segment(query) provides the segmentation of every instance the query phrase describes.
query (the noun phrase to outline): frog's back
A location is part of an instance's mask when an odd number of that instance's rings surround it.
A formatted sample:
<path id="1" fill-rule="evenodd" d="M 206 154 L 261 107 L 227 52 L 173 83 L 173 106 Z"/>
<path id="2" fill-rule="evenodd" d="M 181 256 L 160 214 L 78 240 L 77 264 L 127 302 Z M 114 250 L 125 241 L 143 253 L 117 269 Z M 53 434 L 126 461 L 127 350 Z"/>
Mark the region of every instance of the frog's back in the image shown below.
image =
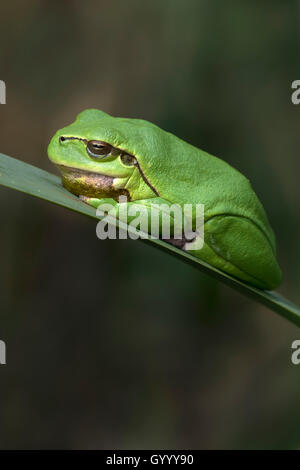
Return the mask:
<path id="1" fill-rule="evenodd" d="M 152 184 L 157 188 L 160 195 L 174 203 L 187 204 L 204 204 L 205 220 L 220 215 L 228 215 L 248 218 L 258 226 L 275 249 L 275 238 L 264 209 L 261 203 L 252 188 L 250 181 L 243 175 L 224 161 L 183 141 L 172 134 L 162 131 L 164 135 L 162 139 L 157 139 L 160 143 L 159 148 L 148 150 L 148 158 L 142 157 L 142 166 L 148 167 L 147 174 Z M 153 150 L 156 157 L 151 157 Z"/>

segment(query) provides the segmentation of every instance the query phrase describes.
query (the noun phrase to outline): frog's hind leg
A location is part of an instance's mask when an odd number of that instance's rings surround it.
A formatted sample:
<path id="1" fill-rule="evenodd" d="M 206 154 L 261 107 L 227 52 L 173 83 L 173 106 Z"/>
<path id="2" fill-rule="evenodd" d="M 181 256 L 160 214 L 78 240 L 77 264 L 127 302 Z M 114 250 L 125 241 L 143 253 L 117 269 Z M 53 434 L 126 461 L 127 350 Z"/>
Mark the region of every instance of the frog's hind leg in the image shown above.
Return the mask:
<path id="1" fill-rule="evenodd" d="M 264 289 L 272 289 L 278 286 L 281 280 L 281 272 L 277 262 L 274 248 L 261 230 L 253 222 L 246 218 L 234 216 L 217 216 L 210 219 L 205 223 L 204 230 L 204 244 L 201 250 L 192 252 L 191 253 L 218 268 L 257 287 Z"/>

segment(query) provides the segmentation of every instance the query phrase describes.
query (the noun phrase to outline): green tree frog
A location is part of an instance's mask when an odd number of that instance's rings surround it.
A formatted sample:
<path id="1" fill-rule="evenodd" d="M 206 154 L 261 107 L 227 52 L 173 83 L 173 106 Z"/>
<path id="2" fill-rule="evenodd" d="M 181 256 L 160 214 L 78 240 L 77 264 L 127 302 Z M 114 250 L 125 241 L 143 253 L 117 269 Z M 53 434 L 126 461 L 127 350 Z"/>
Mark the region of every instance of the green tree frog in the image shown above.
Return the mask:
<path id="1" fill-rule="evenodd" d="M 120 206 L 119 200 L 120 196 L 127 196 L 128 206 L 133 205 L 142 206 L 148 209 L 154 204 L 204 204 L 204 242 L 201 249 L 191 253 L 208 263 L 236 277 L 262 289 L 273 289 L 281 283 L 281 272 L 276 259 L 275 238 L 262 205 L 253 190 L 248 179 L 224 161 L 205 152 L 185 142 L 172 134 L 145 120 L 113 117 L 100 110 L 89 109 L 80 113 L 72 124 L 58 131 L 51 140 L 48 149 L 49 159 L 61 170 L 63 187 L 96 208 L 104 201 L 111 200 L 115 206 Z"/>

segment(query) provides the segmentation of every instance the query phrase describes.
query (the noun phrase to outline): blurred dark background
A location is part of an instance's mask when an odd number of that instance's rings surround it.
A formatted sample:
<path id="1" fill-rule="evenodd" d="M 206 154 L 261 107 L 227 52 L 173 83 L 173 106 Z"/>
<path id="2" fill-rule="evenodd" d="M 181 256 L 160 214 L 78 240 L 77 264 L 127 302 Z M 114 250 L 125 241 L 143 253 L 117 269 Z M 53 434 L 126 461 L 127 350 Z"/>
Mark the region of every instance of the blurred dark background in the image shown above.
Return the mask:
<path id="1" fill-rule="evenodd" d="M 299 337 L 299 329 L 265 308 L 149 245 L 133 241 L 100 241 L 95 237 L 96 222 L 46 202 L 0 187 L 0 338 L 7 343 L 7 366 L 0 366 L 0 449 L 22 448 L 109 449 L 146 448 L 198 449 L 221 448 L 297 448 L 300 444 L 300 368 L 291 364 L 291 342 Z M 291 103 L 291 82 L 300 78 L 300 1 L 293 1 L 141 0 L 120 1 L 15 0 L 0 2 L 0 78 L 7 83 L 7 104 L 0 106 L 0 151 L 55 173 L 45 151 L 53 132 L 73 121 L 77 113 L 88 107 L 98 108 L 115 115 L 148 119 L 203 149 L 221 157 L 247 175 L 265 207 L 277 236 L 278 254 L 284 277 L 280 292 L 300 304 L 299 178 L 300 108 Z"/>

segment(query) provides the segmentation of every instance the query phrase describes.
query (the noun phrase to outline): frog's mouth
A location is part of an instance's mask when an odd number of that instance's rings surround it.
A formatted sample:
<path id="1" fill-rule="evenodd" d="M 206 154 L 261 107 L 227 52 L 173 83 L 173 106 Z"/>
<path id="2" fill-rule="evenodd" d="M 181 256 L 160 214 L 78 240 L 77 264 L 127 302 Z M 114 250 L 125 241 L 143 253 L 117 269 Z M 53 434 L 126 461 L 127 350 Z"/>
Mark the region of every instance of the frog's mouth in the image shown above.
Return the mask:
<path id="1" fill-rule="evenodd" d="M 125 195 L 129 201 L 130 199 L 129 194 L 127 190 L 122 188 L 114 188 L 113 184 L 115 178 L 113 177 L 102 174 L 57 164 L 57 166 L 62 175 L 62 184 L 68 191 L 77 196 L 84 196 L 94 198 L 112 198 L 117 200 L 120 195 Z"/>

